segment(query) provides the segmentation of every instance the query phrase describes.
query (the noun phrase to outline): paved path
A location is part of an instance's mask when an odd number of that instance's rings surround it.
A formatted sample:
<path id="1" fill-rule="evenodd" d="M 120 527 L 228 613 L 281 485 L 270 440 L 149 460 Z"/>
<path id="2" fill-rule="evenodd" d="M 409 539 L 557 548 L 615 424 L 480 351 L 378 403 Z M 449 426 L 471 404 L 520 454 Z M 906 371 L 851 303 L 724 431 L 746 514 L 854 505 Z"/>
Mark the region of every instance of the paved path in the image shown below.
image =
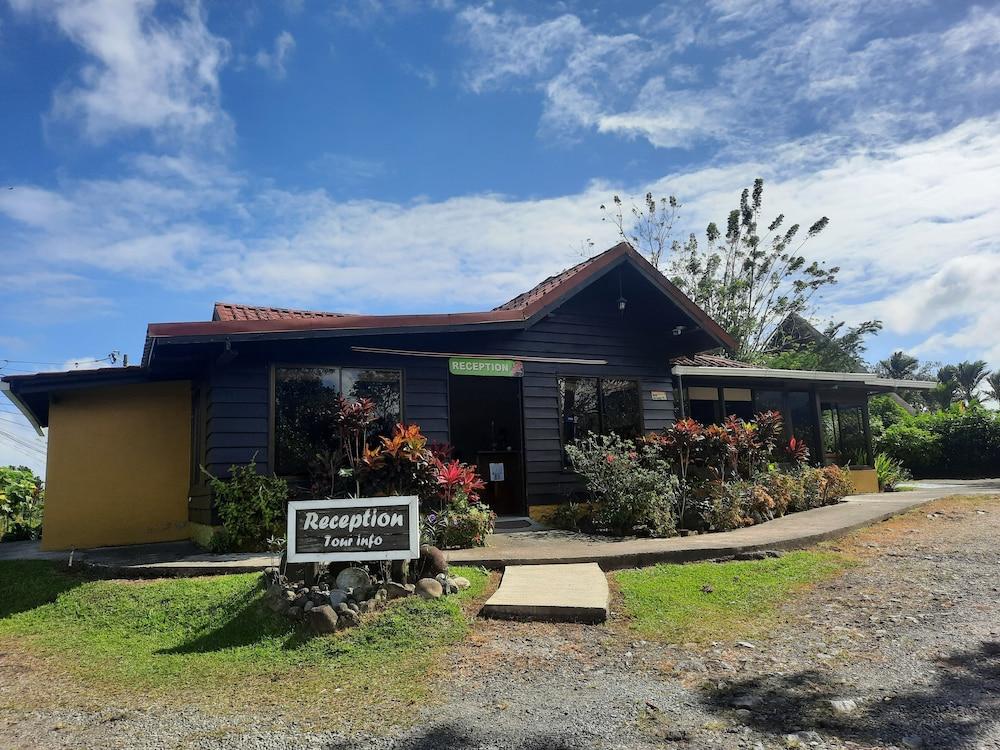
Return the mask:
<path id="1" fill-rule="evenodd" d="M 499 588 L 483 607 L 480 614 L 487 617 L 528 621 L 602 623 L 608 618 L 610 594 L 606 575 L 596 563 L 514 566 L 506 567 Z"/>
<path id="2" fill-rule="evenodd" d="M 715 558 L 758 549 L 796 548 L 841 535 L 853 529 L 884 519 L 931 500 L 954 494 L 1000 494 L 1000 480 L 936 480 L 917 483 L 916 491 L 852 496 L 840 504 L 793 514 L 762 524 L 729 532 L 665 539 L 612 539 L 555 530 L 500 533 L 491 537 L 487 547 L 448 552 L 450 562 L 500 569 L 510 565 L 528 565 L 596 562 L 605 570 L 644 566 L 660 562 L 682 562 Z M 169 543 L 77 550 L 72 561 L 97 566 L 126 577 L 181 576 L 255 572 L 275 562 L 273 556 L 256 553 L 211 554 L 186 541 Z M 0 560 L 27 559 L 69 560 L 69 552 L 40 552 L 37 542 L 0 543 Z"/>
<path id="3" fill-rule="evenodd" d="M 662 539 L 623 539 L 619 540 L 555 530 L 502 534 L 491 537 L 487 547 L 448 552 L 452 564 L 480 565 L 489 568 L 501 568 L 507 565 L 521 565 L 596 562 L 605 570 L 639 567 L 662 562 L 684 562 L 716 558 L 754 550 L 800 548 L 823 540 L 837 537 L 857 528 L 885 519 L 937 498 L 957 494 L 1000 494 L 1000 482 L 983 480 L 976 482 L 938 482 L 907 492 L 851 496 L 839 504 L 787 515 L 769 522 L 728 532 Z"/>

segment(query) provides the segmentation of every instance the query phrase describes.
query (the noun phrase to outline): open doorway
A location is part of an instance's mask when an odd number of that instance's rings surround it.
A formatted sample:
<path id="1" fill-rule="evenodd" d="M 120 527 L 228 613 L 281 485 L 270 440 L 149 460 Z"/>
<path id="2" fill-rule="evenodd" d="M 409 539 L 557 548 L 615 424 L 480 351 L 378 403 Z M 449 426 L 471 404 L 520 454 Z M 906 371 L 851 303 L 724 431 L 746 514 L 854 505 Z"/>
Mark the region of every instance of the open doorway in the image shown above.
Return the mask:
<path id="1" fill-rule="evenodd" d="M 523 515 L 525 511 L 524 477 L 522 435 L 521 380 L 515 377 L 490 377 L 449 375 L 450 439 L 456 458 L 476 466 L 486 486 L 482 493 L 483 500 L 499 515 Z"/>

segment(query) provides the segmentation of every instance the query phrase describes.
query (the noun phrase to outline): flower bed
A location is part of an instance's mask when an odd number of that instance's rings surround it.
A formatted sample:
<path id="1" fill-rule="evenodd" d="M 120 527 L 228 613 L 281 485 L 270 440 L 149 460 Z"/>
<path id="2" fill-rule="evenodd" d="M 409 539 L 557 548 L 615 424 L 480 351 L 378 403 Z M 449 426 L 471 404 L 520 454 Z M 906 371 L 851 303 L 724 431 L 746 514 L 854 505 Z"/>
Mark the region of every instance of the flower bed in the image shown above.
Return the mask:
<path id="1" fill-rule="evenodd" d="M 211 542 L 216 552 L 237 549 L 259 550 L 280 545 L 284 533 L 286 506 L 290 497 L 318 499 L 360 497 L 418 496 L 420 500 L 422 542 L 444 548 L 483 546 L 493 530 L 496 516 L 478 495 L 484 485 L 475 468 L 452 458 L 450 446 L 430 444 L 417 425 L 396 424 L 391 436 L 371 434 L 376 419 L 374 403 L 365 397 L 352 402 L 338 397 L 331 419 L 337 430 L 336 449 L 317 454 L 310 465 L 310 480 L 304 487 L 289 486 L 281 477 L 258 475 L 255 465 L 230 467 L 230 479 L 209 478 L 224 529 Z"/>
<path id="2" fill-rule="evenodd" d="M 731 417 L 722 425 L 703 426 L 691 419 L 681 420 L 664 432 L 652 434 L 636 442 L 614 436 L 589 436 L 566 448 L 573 467 L 583 478 L 592 505 L 565 504 L 553 515 L 553 522 L 566 528 L 583 529 L 617 535 L 640 534 L 657 536 L 730 530 L 770 520 L 788 513 L 835 503 L 853 491 L 848 471 L 837 466 L 811 467 L 807 447 L 795 438 L 781 445 L 782 421 L 777 411 L 759 413 L 751 423 Z"/>

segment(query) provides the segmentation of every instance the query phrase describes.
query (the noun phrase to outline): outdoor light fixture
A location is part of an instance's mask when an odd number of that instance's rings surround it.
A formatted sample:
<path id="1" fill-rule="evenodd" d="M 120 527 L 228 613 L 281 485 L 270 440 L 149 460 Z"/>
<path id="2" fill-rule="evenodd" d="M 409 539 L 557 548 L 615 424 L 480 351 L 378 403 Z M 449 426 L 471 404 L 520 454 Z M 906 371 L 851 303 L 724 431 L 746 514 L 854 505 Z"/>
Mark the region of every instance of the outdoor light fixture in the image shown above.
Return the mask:
<path id="1" fill-rule="evenodd" d="M 619 271 L 618 277 L 619 289 L 619 297 L 617 301 L 617 305 L 619 313 L 624 314 L 626 309 L 627 301 L 623 295 L 622 289 L 621 275 Z"/>
<path id="2" fill-rule="evenodd" d="M 673 328 L 672 332 L 674 336 L 679 336 L 683 334 L 686 330 L 686 326 L 682 325 L 678 325 Z"/>

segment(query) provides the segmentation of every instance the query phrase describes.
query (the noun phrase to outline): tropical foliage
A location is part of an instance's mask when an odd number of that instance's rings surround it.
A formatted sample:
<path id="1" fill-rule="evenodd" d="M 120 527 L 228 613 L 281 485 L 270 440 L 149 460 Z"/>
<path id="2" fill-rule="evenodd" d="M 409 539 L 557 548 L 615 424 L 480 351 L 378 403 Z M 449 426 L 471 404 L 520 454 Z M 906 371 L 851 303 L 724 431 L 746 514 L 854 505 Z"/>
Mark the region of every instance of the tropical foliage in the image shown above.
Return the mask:
<path id="1" fill-rule="evenodd" d="M 0 466 L 0 541 L 12 541 L 38 538 L 41 532 L 43 506 L 44 502 L 44 483 L 30 468 L 23 466 Z"/>
<path id="2" fill-rule="evenodd" d="M 575 470 L 583 477 L 593 508 L 590 518 L 586 506 L 574 503 L 556 513 L 561 526 L 572 528 L 591 527 L 617 534 L 634 533 L 640 529 L 659 534 L 671 533 L 675 529 L 693 531 L 719 531 L 755 524 L 798 510 L 804 510 L 837 501 L 852 491 L 848 471 L 835 466 L 816 468 L 806 465 L 808 451 L 797 441 L 783 443 L 781 414 L 772 411 L 759 414 L 751 423 L 732 417 L 723 424 L 704 426 L 691 419 L 680 420 L 669 429 L 634 442 L 614 436 L 588 437 L 567 448 Z"/>
<path id="3" fill-rule="evenodd" d="M 221 479 L 206 472 L 223 529 L 215 534 L 211 542 L 214 551 L 249 550 L 254 551 L 263 549 L 269 537 L 283 536 L 289 490 L 285 480 L 276 476 L 258 473 L 255 460 L 248 464 L 230 466 L 230 477 Z"/>
<path id="4" fill-rule="evenodd" d="M 995 476 L 1000 462 L 1000 414 L 975 405 L 965 408 L 957 404 L 945 411 L 908 415 L 887 429 L 877 443 L 877 449 L 905 466 L 917 477 L 960 477 L 965 478 Z"/>
<path id="5" fill-rule="evenodd" d="M 837 281 L 838 268 L 807 260 L 801 251 L 804 245 L 823 231 L 830 221 L 822 216 L 803 231 L 800 224 L 787 224 L 785 214 L 779 214 L 765 225 L 763 215 L 764 180 L 757 178 L 751 188 L 743 189 L 738 206 L 730 212 L 723 231 L 714 222 L 707 225 L 704 245 L 692 234 L 684 241 L 673 238 L 673 229 L 682 206 L 674 195 L 660 199 L 648 192 L 640 205 L 632 204 L 628 208 L 619 196 L 614 196 L 611 207 L 601 205 L 605 220 L 613 224 L 621 238 L 631 243 L 738 341 L 737 358 L 750 359 L 767 351 L 771 334 L 788 315 L 808 313 L 817 294 Z"/>
<path id="6" fill-rule="evenodd" d="M 634 442 L 612 435 L 589 435 L 566 449 L 573 468 L 583 479 L 592 498 L 597 503 L 591 520 L 597 529 L 620 535 L 644 532 L 654 536 L 666 536 L 671 534 L 675 527 L 674 509 L 678 492 L 678 482 L 653 445 L 638 445 Z"/>
<path id="7" fill-rule="evenodd" d="M 390 435 L 375 435 L 379 418 L 374 402 L 366 398 L 351 400 L 337 396 L 330 417 L 339 435 L 332 447 L 317 453 L 311 463 L 311 487 L 306 495 L 321 498 L 374 497 L 398 495 L 417 495 L 420 499 L 422 518 L 422 541 L 440 546 L 482 545 L 493 530 L 496 515 L 480 500 L 479 492 L 484 486 L 474 467 L 450 458 L 448 446 L 431 446 L 418 425 L 397 424 Z M 231 466 L 229 479 L 210 478 L 225 530 L 215 543 L 217 547 L 261 549 L 271 536 L 281 536 L 289 488 L 284 479 L 258 474 L 254 463 L 243 467 Z"/>
<path id="8" fill-rule="evenodd" d="M 893 491 L 902 483 L 912 478 L 910 472 L 897 460 L 883 452 L 876 455 L 874 466 L 880 488 L 884 491 Z"/>

